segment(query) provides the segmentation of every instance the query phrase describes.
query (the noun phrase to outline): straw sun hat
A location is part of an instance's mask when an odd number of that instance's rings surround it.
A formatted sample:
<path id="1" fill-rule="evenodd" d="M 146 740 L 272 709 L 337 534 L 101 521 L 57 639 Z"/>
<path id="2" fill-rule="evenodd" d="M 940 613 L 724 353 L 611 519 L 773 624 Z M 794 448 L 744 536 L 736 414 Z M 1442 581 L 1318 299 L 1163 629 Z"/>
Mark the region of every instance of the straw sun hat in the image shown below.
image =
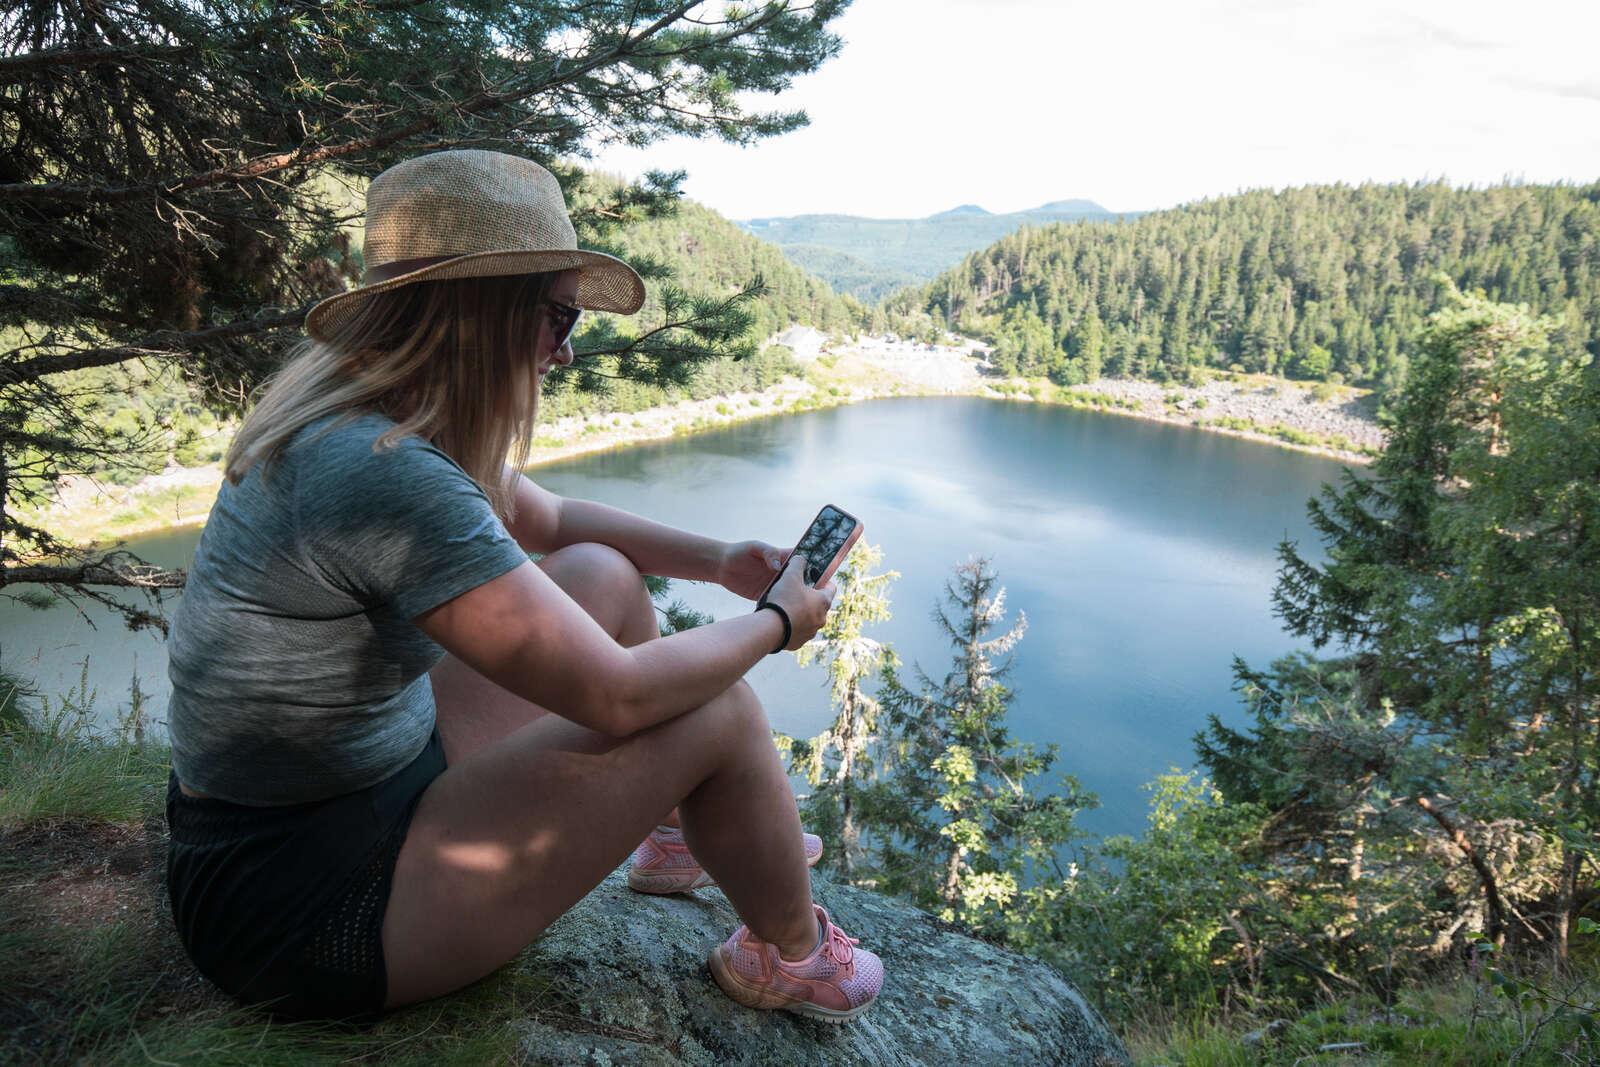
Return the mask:
<path id="1" fill-rule="evenodd" d="M 306 316 L 307 334 L 326 341 L 368 296 L 419 281 L 522 274 L 573 269 L 580 273 L 575 304 L 584 309 L 632 314 L 643 304 L 644 286 L 638 274 L 623 261 L 602 253 L 579 249 L 557 179 L 539 164 L 510 154 L 478 150 L 452 150 L 416 157 L 396 164 L 373 179 L 367 193 L 364 251 L 367 267 L 362 286 L 319 302 Z"/>

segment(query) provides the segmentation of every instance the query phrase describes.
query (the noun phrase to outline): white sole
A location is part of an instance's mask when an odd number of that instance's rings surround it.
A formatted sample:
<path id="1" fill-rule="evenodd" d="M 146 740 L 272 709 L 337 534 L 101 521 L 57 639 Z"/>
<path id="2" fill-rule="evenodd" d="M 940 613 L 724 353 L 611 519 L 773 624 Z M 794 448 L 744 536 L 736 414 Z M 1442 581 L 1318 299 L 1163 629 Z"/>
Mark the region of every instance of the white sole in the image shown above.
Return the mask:
<path id="1" fill-rule="evenodd" d="M 773 991 L 757 989 L 748 985 L 727 965 L 722 953 L 722 946 L 718 946 L 711 954 L 708 964 L 719 987 L 732 999 L 744 1006 L 760 1010 L 783 1010 L 832 1024 L 838 1024 L 854 1019 L 873 1006 L 876 998 L 852 1009 L 836 1010 L 802 1001 L 796 1001 Z"/>

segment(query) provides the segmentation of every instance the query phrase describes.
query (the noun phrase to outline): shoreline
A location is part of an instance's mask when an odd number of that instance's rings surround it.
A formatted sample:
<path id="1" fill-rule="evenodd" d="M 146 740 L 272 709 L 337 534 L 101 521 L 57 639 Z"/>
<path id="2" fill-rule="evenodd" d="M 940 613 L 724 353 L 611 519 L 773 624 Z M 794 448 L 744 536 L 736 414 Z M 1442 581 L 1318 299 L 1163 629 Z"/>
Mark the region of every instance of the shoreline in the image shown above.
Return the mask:
<path id="1" fill-rule="evenodd" d="M 869 338 L 859 343 L 838 345 L 809 365 L 805 378 L 788 378 L 760 392 L 730 394 L 627 413 L 563 417 L 540 426 L 525 471 L 561 460 L 694 434 L 743 422 L 892 397 L 962 396 L 1069 407 L 1195 429 L 1309 453 L 1357 466 L 1371 463 L 1373 444 L 1381 440 L 1375 421 L 1352 414 L 1366 402 L 1364 392 L 1341 386 L 1327 387 L 1327 397 L 1313 399 L 1314 385 L 1258 376 L 1220 375 L 1199 388 L 1125 379 L 1103 379 L 1088 385 L 1061 387 L 1044 380 L 986 378 L 979 345 L 951 348 Z M 173 468 L 111 493 L 89 479 L 74 479 L 57 495 L 66 501 L 29 516 L 67 540 L 107 546 L 125 538 L 204 524 L 222 480 L 221 464 L 200 468 Z"/>

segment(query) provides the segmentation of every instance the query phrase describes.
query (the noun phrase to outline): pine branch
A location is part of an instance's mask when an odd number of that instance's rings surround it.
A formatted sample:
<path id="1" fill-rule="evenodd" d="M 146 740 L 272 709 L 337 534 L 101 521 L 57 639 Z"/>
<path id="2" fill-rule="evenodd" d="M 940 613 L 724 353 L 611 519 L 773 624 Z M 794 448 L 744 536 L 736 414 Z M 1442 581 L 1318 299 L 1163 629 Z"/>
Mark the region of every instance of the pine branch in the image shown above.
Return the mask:
<path id="1" fill-rule="evenodd" d="M 73 183 L 0 183 L 0 202 L 119 203 L 153 195 L 172 198 L 197 189 L 258 179 L 292 168 L 308 168 L 331 163 L 357 154 L 379 150 L 436 130 L 452 118 L 471 117 L 569 85 L 593 71 L 626 58 L 649 59 L 649 54 L 640 52 L 638 46 L 656 36 L 698 4 L 697 0 L 677 7 L 610 50 L 597 53 L 561 74 L 559 56 L 548 77 L 531 85 L 499 92 L 482 90 L 464 100 L 438 107 L 433 113 L 371 135 L 320 148 L 310 148 L 304 144 L 292 150 L 268 154 L 239 166 L 219 168 L 170 181 L 114 186 Z M 733 37 L 765 24 L 775 15 L 770 12 L 751 26 L 729 32 Z"/>
<path id="2" fill-rule="evenodd" d="M 137 62 L 182 60 L 198 53 L 201 49 L 187 45 L 162 46 L 157 45 L 43 50 L 24 54 L 0 57 L 0 84 L 7 84 L 42 71 L 59 71 L 63 69 L 82 70 L 104 65 Z"/>
<path id="3" fill-rule="evenodd" d="M 187 331 L 157 331 L 128 344 L 86 349 L 64 354 L 34 357 L 9 366 L 0 365 L 0 387 L 32 381 L 47 375 L 117 364 L 134 359 L 156 356 L 181 356 L 213 343 L 253 336 L 274 330 L 300 326 L 312 305 L 308 304 L 292 311 L 273 313 L 257 318 Z M 0 359 L 14 355 L 16 350 L 0 355 Z"/>

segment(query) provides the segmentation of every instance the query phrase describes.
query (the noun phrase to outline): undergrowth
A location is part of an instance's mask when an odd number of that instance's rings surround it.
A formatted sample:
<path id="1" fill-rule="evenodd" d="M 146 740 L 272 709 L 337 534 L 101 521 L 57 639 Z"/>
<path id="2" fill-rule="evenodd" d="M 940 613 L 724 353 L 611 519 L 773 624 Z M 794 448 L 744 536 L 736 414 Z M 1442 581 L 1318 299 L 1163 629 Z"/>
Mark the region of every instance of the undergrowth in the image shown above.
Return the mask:
<path id="1" fill-rule="evenodd" d="M 1594 1009 L 1600 1001 L 1600 978 L 1591 967 L 1567 977 L 1532 971 L 1515 980 L 1533 993 L 1515 990 L 1507 996 L 1492 967 L 1476 973 L 1403 987 L 1389 1005 L 1370 995 L 1348 996 L 1295 1017 L 1220 1020 L 1200 1014 L 1151 1015 L 1124 1026 L 1124 1039 L 1138 1067 L 1247 1067 L 1365 1065 L 1453 1067 L 1537 1067 L 1600 1063 L 1600 1027 Z"/>
<path id="2" fill-rule="evenodd" d="M 116 728 L 108 732 L 94 728 L 96 693 L 89 688 L 87 659 L 78 685 L 59 698 L 35 697 L 14 677 L 0 672 L 0 693 L 11 693 L 9 708 L 0 702 L 0 830 L 56 818 L 117 822 L 134 822 L 154 811 L 167 774 L 169 751 L 148 739 L 145 698 L 135 678 L 127 707 L 118 713 Z"/>

